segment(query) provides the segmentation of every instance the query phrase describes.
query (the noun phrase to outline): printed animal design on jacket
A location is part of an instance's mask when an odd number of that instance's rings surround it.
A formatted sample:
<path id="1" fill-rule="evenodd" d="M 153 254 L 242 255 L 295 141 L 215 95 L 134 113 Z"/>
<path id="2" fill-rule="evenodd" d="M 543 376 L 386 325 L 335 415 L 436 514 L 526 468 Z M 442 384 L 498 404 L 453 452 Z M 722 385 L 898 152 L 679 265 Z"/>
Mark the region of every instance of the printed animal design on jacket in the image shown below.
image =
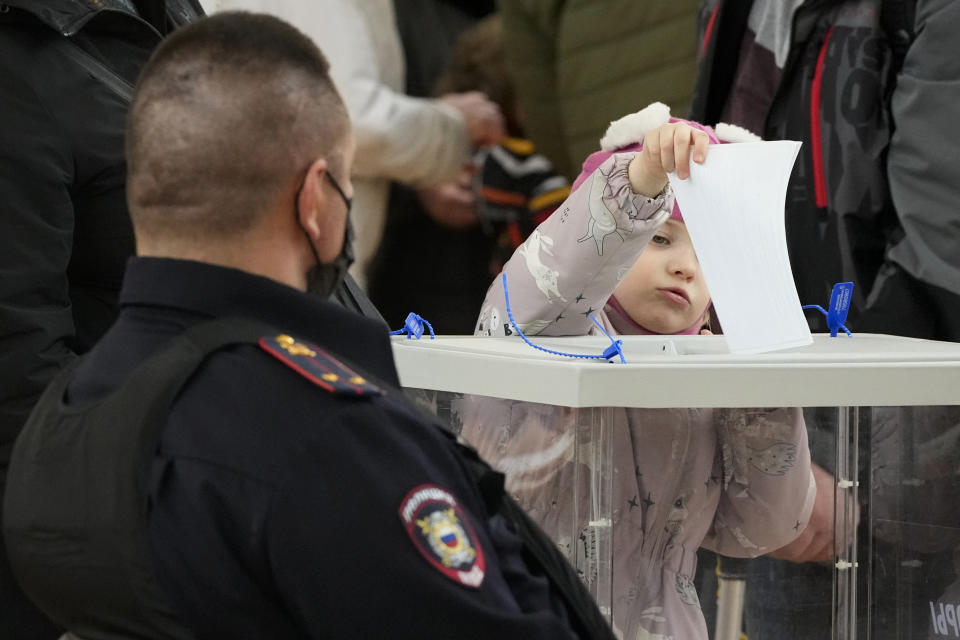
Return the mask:
<path id="1" fill-rule="evenodd" d="M 793 466 L 797 458 L 797 445 L 790 443 L 780 442 L 760 451 L 749 447 L 748 461 L 753 467 L 766 474 L 776 476 L 782 476 Z"/>
<path id="2" fill-rule="evenodd" d="M 672 536 L 680 535 L 685 521 L 689 515 L 689 511 L 686 506 L 686 498 L 683 496 L 679 496 L 675 500 L 667 517 L 667 521 L 664 528 L 666 532 Z"/>
<path id="3" fill-rule="evenodd" d="M 475 331 L 476 334 L 490 336 L 499 334 L 501 329 L 500 320 L 500 311 L 495 307 L 491 306 L 485 308 L 481 311 Z"/>
<path id="4" fill-rule="evenodd" d="M 676 574 L 676 589 L 681 600 L 686 604 L 699 607 L 700 604 L 696 588 L 690 576 L 682 574 Z"/>
<path id="5" fill-rule="evenodd" d="M 540 333 L 548 326 L 552 323 L 552 321 L 546 320 L 532 320 L 530 321 L 521 323 L 517 323 L 517 327 L 526 335 L 536 335 Z"/>
<path id="6" fill-rule="evenodd" d="M 616 234 L 622 241 L 623 237 L 620 233 L 615 216 L 604 204 L 605 191 L 607 187 L 608 174 L 604 174 L 601 169 L 592 179 L 590 188 L 589 205 L 590 217 L 585 235 L 577 240 L 583 242 L 592 238 L 595 243 L 598 255 L 603 255 L 603 243 L 607 236 Z"/>
<path id="7" fill-rule="evenodd" d="M 673 640 L 673 636 L 657 633 L 653 633 L 649 631 L 641 625 L 637 625 L 635 640 Z M 639 618 L 649 620 L 655 623 L 662 623 L 666 622 L 666 618 L 660 615 L 663 611 L 663 607 L 652 607 L 645 610 L 640 614 Z"/>
<path id="8" fill-rule="evenodd" d="M 561 296 L 559 289 L 559 272 L 545 265 L 541 259 L 541 250 L 547 255 L 552 256 L 551 248 L 554 243 L 553 239 L 542 235 L 539 229 L 535 229 L 525 243 L 518 249 L 518 253 L 523 256 L 528 270 L 535 281 L 539 289 L 549 301 L 556 298 L 566 303 L 566 299 Z"/>
<path id="9" fill-rule="evenodd" d="M 637 630 L 636 640 L 674 640 L 672 635 L 670 636 L 658 633 L 651 633 L 641 626 Z"/>

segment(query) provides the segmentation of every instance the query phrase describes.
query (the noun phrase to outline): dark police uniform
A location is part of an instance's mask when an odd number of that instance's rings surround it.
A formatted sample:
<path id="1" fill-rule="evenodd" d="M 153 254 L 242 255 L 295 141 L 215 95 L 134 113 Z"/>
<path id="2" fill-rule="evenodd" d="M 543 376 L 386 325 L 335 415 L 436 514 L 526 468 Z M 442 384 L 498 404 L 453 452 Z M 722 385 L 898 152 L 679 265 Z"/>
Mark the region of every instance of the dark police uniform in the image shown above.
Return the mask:
<path id="1" fill-rule="evenodd" d="M 123 637 L 192 638 L 550 638 L 609 637 L 609 629 L 593 631 L 569 596 L 577 587 L 556 578 L 556 569 L 536 560 L 538 537 L 524 535 L 524 524 L 497 507 L 503 486 L 499 473 L 476 474 L 478 461 L 401 397 L 385 327 L 268 279 L 236 270 L 181 260 L 134 258 L 127 267 L 119 319 L 95 348 L 48 389 L 16 445 L 8 492 L 6 533 L 12 564 L 27 593 L 47 614 L 86 640 Z M 230 341 L 201 353 L 184 336 L 203 331 L 233 317 L 266 328 L 257 340 Z M 153 399 L 165 385 L 173 399 L 160 414 L 157 440 L 139 452 L 125 450 L 124 437 L 149 420 Z M 195 352 L 194 372 L 172 386 L 144 371 L 169 371 L 178 349 Z M 123 494 L 137 498 L 138 469 L 142 469 L 143 527 L 124 511 Z"/>

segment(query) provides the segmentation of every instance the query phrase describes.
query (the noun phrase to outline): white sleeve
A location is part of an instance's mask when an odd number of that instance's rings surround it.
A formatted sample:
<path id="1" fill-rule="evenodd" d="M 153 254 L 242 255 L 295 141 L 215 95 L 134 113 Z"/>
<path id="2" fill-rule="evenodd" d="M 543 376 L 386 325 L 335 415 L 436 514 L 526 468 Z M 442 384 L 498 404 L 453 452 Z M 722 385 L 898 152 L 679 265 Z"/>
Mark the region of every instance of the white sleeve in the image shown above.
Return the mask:
<path id="1" fill-rule="evenodd" d="M 313 0 L 308 3 L 295 0 L 272 0 L 270 11 L 296 25 L 316 42 L 330 62 L 332 76 L 346 103 L 352 122 L 356 143 L 353 171 L 355 176 L 387 178 L 418 186 L 434 184 L 455 178 L 468 160 L 471 149 L 464 120 L 457 110 L 434 100 L 415 98 L 403 94 L 403 53 L 391 0 Z"/>

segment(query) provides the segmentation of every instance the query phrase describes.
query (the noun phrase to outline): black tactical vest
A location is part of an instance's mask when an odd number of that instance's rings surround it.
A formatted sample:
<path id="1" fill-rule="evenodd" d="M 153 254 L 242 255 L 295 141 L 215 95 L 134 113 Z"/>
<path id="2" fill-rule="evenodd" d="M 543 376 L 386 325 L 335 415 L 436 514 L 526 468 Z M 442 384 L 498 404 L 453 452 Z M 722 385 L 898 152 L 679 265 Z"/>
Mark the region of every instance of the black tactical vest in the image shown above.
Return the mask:
<path id="1" fill-rule="evenodd" d="M 147 534 L 149 473 L 171 405 L 192 373 L 215 351 L 234 344 L 257 342 L 261 337 L 279 333 L 263 323 L 227 317 L 194 326 L 138 366 L 123 385 L 101 400 L 83 405 L 68 405 L 62 402 L 76 362 L 61 373 L 46 390 L 15 444 L 7 482 L 4 530 L 10 562 L 23 589 L 50 618 L 83 640 L 149 639 L 154 640 L 191 640 L 195 636 L 178 619 L 157 581 Z M 499 511 L 523 540 L 527 562 L 540 568 L 566 603 L 571 623 L 582 638 L 613 640 L 613 634 L 582 582 L 549 539 L 504 492 L 502 475 L 491 470 L 473 450 L 458 444 L 460 453 L 474 477 L 490 516 Z M 349 366 L 401 401 L 408 402 L 397 389 L 348 362 Z M 425 421 L 436 424 L 435 418 L 425 416 Z"/>
<path id="2" fill-rule="evenodd" d="M 148 482 L 150 468 L 171 403 L 194 370 L 214 351 L 237 342 L 254 342 L 269 330 L 255 324 L 219 320 L 195 326 L 137 367 L 125 384 L 103 399 L 87 405 L 66 405 L 63 400 L 74 366 L 66 368 L 45 391 L 15 445 L 8 475 L 5 502 L 5 532 L 11 565 L 23 589 L 46 614 L 84 640 L 101 640 L 121 638 L 191 639 L 194 635 L 178 621 L 157 582 L 147 538 Z"/>

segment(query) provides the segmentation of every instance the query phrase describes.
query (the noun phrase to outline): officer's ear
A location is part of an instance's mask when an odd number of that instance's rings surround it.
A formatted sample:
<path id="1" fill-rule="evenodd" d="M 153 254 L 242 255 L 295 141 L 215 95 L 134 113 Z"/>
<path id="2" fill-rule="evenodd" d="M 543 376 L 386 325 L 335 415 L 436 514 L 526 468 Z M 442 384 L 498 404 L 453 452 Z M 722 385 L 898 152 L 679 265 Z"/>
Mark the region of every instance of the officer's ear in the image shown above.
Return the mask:
<path id="1" fill-rule="evenodd" d="M 301 227 L 307 234 L 311 241 L 315 243 L 324 235 L 323 222 L 321 216 L 324 206 L 325 193 L 322 187 L 325 179 L 324 175 L 328 169 L 327 160 L 318 157 L 310 166 L 299 187 L 296 204 L 298 221 Z"/>
<path id="2" fill-rule="evenodd" d="M 318 158 L 310 166 L 303 180 L 297 200 L 297 214 L 299 223 L 311 242 L 320 261 L 324 263 L 331 261 L 339 254 L 344 240 L 347 210 L 338 193 L 331 185 L 331 181 L 327 175 L 328 163 L 324 158 Z"/>

